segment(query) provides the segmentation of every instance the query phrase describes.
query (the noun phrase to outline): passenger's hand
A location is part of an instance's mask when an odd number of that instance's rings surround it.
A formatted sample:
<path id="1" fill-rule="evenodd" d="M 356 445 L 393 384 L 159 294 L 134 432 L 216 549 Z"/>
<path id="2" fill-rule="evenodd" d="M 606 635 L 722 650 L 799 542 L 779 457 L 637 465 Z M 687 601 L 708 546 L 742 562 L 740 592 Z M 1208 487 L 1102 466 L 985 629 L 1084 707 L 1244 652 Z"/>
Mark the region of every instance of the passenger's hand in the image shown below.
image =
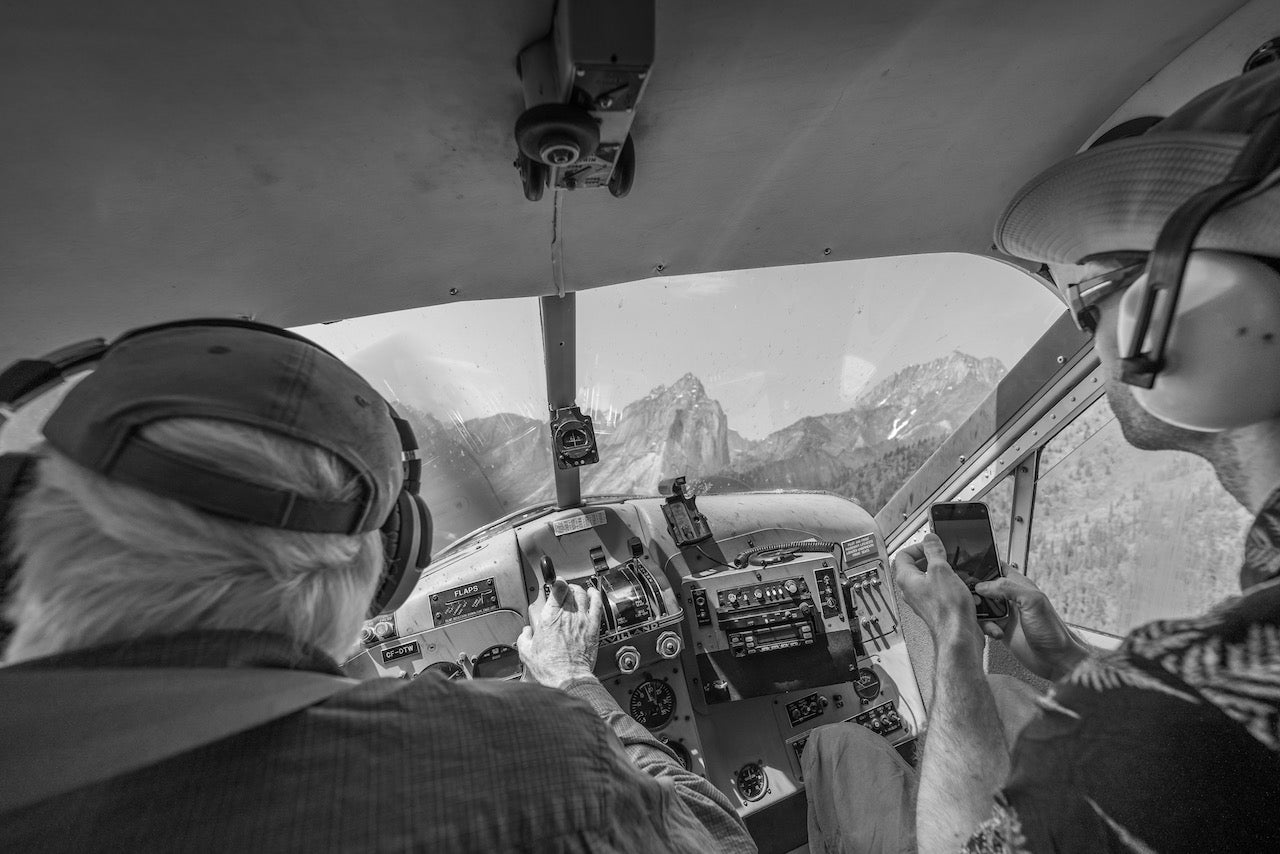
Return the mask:
<path id="1" fill-rule="evenodd" d="M 903 548 L 894 556 L 895 577 L 906 601 L 930 629 L 936 644 L 957 640 L 976 643 L 980 649 L 982 637 L 976 618 L 974 601 L 968 588 L 949 564 L 941 541 L 934 533 L 927 533 L 921 543 Z"/>
<path id="2" fill-rule="evenodd" d="M 557 579 L 551 586 L 546 602 L 536 614 L 531 611 L 530 625 L 524 628 L 517 642 L 518 651 L 524 666 L 526 678 L 550 687 L 562 688 L 571 680 L 584 676 L 592 676 L 596 657 L 603 610 L 601 595 L 595 587 L 588 589 Z"/>
<path id="3" fill-rule="evenodd" d="M 982 629 L 988 636 L 1005 642 L 1013 654 L 1028 670 L 1045 679 L 1056 680 L 1064 676 L 1089 654 L 1089 648 L 1074 635 L 1056 611 L 1046 595 L 1032 582 L 1016 570 L 1005 567 L 1006 577 L 992 581 L 977 583 L 975 591 L 991 599 L 1004 599 L 1010 605 L 1008 616 L 999 620 L 983 622 Z"/>

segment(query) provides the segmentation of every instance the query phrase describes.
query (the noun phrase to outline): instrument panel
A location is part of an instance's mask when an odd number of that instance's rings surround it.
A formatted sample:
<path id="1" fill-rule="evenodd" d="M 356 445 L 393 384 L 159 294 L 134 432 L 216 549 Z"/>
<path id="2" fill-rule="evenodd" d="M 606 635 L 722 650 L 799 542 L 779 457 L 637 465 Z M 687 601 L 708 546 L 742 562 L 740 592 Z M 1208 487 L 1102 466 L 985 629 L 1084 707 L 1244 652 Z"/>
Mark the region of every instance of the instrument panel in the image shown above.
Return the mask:
<path id="1" fill-rule="evenodd" d="M 429 672 L 443 678 L 519 679 L 523 672 L 514 646 L 532 607 L 539 607 L 555 578 L 600 589 L 605 606 L 595 673 L 621 707 L 671 749 L 683 765 L 717 784 L 746 818 L 804 814 L 783 806 L 803 797 L 801 755 L 812 729 L 823 725 L 863 726 L 882 735 L 910 759 L 925 711 L 903 639 L 883 542 L 871 517 L 851 501 L 830 494 L 748 493 L 697 498 L 712 535 L 691 545 L 680 530 L 671 530 L 662 508 L 676 499 L 643 498 L 557 511 L 461 546 L 428 572 L 402 607 L 365 624 L 360 648 L 344 666 L 350 676 L 418 678 Z"/>

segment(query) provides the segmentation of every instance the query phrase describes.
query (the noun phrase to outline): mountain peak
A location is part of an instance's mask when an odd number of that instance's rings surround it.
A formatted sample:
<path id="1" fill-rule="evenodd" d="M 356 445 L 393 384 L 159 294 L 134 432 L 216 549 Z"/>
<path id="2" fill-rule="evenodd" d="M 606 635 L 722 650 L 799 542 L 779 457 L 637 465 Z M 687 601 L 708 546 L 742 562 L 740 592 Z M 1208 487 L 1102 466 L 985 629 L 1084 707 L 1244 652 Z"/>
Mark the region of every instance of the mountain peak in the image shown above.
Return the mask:
<path id="1" fill-rule="evenodd" d="M 726 417 L 719 403 L 709 397 L 700 379 L 688 372 L 670 385 L 656 387 L 644 398 L 628 404 L 619 417 L 616 429 L 600 434 L 601 462 L 584 473 L 586 490 L 650 492 L 662 478 L 682 474 L 707 474 L 721 471 L 729 465 L 728 429 Z"/>
<path id="2" fill-rule="evenodd" d="M 700 394 L 705 394 L 705 389 L 700 379 L 691 372 L 687 372 L 678 380 L 672 385 L 672 389 L 689 390 L 695 390 Z"/>
<path id="3" fill-rule="evenodd" d="M 993 357 L 980 358 L 954 349 L 950 354 L 930 361 L 905 367 L 858 395 L 854 402 L 855 407 L 860 408 L 897 405 L 904 397 L 918 397 L 922 395 L 949 391 L 961 385 L 975 383 L 984 387 L 992 387 L 1008 372 L 1001 361 Z"/>
<path id="4" fill-rule="evenodd" d="M 690 371 L 668 386 L 658 386 L 652 389 L 647 396 L 647 399 L 654 399 L 662 397 L 679 397 L 686 394 L 697 400 L 707 400 L 707 393 L 701 380 Z"/>

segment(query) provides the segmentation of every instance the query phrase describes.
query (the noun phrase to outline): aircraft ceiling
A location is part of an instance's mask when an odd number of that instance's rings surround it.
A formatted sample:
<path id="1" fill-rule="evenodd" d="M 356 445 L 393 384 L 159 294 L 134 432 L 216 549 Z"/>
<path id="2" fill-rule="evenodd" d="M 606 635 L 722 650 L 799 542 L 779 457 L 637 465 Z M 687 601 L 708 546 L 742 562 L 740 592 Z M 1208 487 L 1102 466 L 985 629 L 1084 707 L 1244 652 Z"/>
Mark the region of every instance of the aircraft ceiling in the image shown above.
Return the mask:
<path id="1" fill-rule="evenodd" d="M 292 325 L 458 300 L 554 293 L 551 270 L 552 193 L 536 204 L 524 200 L 514 168 L 513 124 L 523 106 L 514 64 L 517 51 L 549 30 L 553 0 L 442 2 L 311 0 L 289 3 L 64 0 L 0 5 L 0 363 L 73 340 L 158 320 L 196 314 L 241 315 Z M 639 163 L 634 190 L 623 200 L 601 190 L 568 192 L 564 200 L 564 272 L 569 290 L 666 275 L 924 252 L 989 250 L 991 226 L 1006 199 L 1034 172 L 1073 150 L 1141 84 L 1237 7 L 1241 0 L 1128 0 L 957 0 L 661 2 L 657 3 L 657 59 L 633 130 Z"/>

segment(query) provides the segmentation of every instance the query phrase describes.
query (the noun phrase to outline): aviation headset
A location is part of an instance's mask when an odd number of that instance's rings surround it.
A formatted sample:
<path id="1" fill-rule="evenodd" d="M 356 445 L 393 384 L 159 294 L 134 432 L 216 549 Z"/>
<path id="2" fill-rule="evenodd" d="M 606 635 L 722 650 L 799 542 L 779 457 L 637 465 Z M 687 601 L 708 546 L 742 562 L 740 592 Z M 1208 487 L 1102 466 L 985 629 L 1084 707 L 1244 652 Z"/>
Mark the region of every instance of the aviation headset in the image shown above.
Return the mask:
<path id="1" fill-rule="evenodd" d="M 1191 249 L 1199 232 L 1213 215 L 1250 192 L 1269 190 L 1280 177 L 1280 112 L 1269 116 L 1254 130 L 1223 181 L 1194 195 L 1174 210 L 1161 229 L 1143 275 L 1122 295 L 1116 337 L 1122 361 L 1122 381 L 1132 386 L 1137 403 L 1158 418 L 1179 427 L 1207 432 L 1231 429 L 1280 416 L 1280 271 L 1246 254 Z"/>
<path id="2" fill-rule="evenodd" d="M 421 481 L 421 462 L 413 430 L 376 392 L 353 374 L 340 378 L 345 383 L 359 382 L 361 391 L 375 396 L 386 406 L 400 443 L 404 480 L 385 520 L 367 519 L 373 500 L 371 493 L 346 502 L 319 501 L 247 481 L 152 445 L 135 435 L 125 437 L 108 465 L 96 469 L 101 474 L 217 515 L 276 529 L 324 533 L 356 534 L 378 529 L 382 536 L 386 564 L 369 609 L 370 616 L 394 609 L 406 599 L 431 556 L 432 518 L 419 493 Z M 14 410 L 64 381 L 68 375 L 89 369 L 126 341 L 134 344 L 158 333 L 179 329 L 217 333 L 223 330 L 253 330 L 272 337 L 255 338 L 255 354 L 261 349 L 269 358 L 297 351 L 299 341 L 348 370 L 337 358 L 314 342 L 284 329 L 249 321 L 224 319 L 203 319 L 161 324 L 132 330 L 111 343 L 95 339 L 66 347 L 37 360 L 20 360 L 0 374 L 0 425 L 4 424 L 3 409 Z M 7 538 L 3 525 L 20 494 L 31 484 L 38 455 L 26 453 L 0 454 L 0 548 Z M 0 597 L 5 593 L 17 567 L 0 551 Z M 235 398 L 234 384 L 218 392 Z M 249 409 L 244 399 L 229 402 Z M 251 384 L 251 377 L 237 377 L 238 382 Z"/>

